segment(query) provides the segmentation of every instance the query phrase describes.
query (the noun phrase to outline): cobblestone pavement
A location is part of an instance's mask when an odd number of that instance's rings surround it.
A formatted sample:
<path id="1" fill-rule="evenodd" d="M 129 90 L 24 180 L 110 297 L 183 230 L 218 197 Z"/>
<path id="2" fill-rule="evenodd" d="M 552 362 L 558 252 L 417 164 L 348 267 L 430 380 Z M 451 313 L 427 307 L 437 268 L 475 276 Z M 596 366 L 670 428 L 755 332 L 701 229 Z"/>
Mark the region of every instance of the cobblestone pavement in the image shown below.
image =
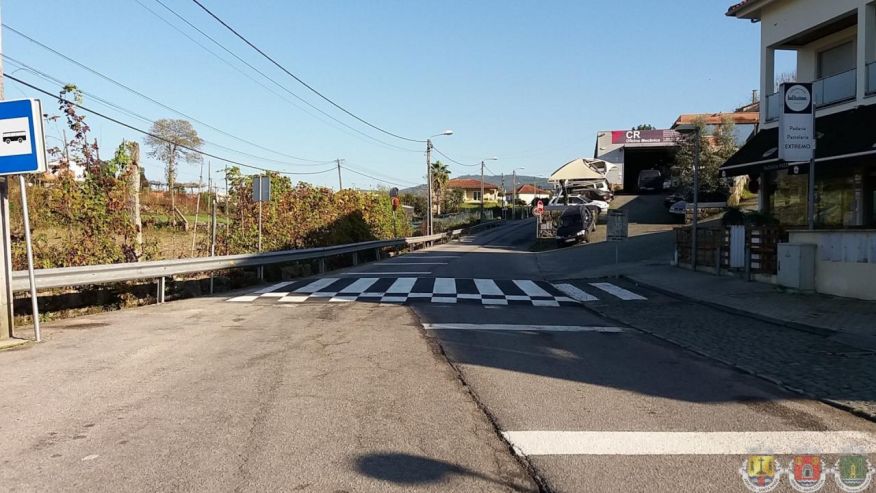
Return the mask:
<path id="1" fill-rule="evenodd" d="M 837 340 L 829 335 L 820 335 L 724 311 L 705 305 L 668 296 L 629 281 L 611 280 L 617 285 L 635 290 L 649 299 L 633 304 L 624 304 L 601 302 L 586 303 L 586 308 L 605 316 L 729 365 L 771 381 L 793 391 L 838 405 L 876 420 L 876 353 Z M 571 281 L 578 286 L 586 286 L 592 279 Z"/>

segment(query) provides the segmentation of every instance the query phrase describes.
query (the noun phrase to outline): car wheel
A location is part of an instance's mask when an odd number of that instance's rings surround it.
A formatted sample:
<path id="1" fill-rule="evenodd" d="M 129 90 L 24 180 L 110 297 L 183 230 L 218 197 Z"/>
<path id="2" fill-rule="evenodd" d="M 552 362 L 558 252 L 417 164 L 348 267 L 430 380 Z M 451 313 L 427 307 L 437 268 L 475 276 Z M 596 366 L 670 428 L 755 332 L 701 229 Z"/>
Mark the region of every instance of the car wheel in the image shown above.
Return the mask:
<path id="1" fill-rule="evenodd" d="M 22 138 L 18 138 L 18 143 L 23 143 L 24 139 Z"/>

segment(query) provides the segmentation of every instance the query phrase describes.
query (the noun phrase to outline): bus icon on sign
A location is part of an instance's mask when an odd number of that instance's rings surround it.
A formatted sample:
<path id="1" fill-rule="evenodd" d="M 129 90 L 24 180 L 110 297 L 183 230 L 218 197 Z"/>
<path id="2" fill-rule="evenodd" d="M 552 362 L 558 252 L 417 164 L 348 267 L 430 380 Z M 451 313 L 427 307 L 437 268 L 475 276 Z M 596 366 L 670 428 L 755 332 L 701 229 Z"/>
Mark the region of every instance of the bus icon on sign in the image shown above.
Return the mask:
<path id="1" fill-rule="evenodd" d="M 13 131 L 9 132 L 3 132 L 2 135 L 3 142 L 7 144 L 14 142 L 22 143 L 27 140 L 27 133 L 24 131 Z"/>

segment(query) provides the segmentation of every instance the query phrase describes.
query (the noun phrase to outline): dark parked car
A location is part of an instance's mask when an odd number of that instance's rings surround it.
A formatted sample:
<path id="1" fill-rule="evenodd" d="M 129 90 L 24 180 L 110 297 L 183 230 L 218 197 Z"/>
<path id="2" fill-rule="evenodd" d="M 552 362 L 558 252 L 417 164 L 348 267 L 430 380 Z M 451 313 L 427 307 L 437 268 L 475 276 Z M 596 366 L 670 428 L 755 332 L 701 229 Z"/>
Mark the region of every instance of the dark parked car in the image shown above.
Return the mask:
<path id="1" fill-rule="evenodd" d="M 585 206 L 570 206 L 561 214 L 556 236 L 556 240 L 559 246 L 577 243 L 581 241 L 589 242 L 589 235 L 594 223 L 594 218 L 593 214 L 589 208 Z"/>
<path id="2" fill-rule="evenodd" d="M 659 191 L 663 189 L 663 178 L 660 171 L 651 169 L 652 170 L 644 170 L 639 173 L 637 184 L 639 192 L 648 192 Z"/>
<path id="3" fill-rule="evenodd" d="M 611 192 L 589 188 L 577 190 L 576 192 L 590 200 L 597 200 L 606 202 L 610 202 L 613 198 L 613 194 Z"/>

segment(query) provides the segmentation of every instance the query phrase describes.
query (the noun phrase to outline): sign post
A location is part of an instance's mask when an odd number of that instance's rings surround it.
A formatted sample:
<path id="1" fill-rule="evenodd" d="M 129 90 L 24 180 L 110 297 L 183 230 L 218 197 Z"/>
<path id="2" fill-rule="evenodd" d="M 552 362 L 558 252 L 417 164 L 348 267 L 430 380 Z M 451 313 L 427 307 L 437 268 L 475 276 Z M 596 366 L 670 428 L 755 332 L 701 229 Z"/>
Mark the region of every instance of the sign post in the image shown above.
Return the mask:
<path id="1" fill-rule="evenodd" d="M 397 187 L 393 187 L 389 193 L 391 200 L 392 209 L 393 225 L 393 235 L 396 239 L 397 237 L 396 212 L 399 206 L 400 206 L 399 191 Z"/>
<path id="2" fill-rule="evenodd" d="M 780 90 L 783 102 L 779 122 L 779 159 L 789 163 L 809 162 L 808 193 L 808 226 L 811 231 L 815 228 L 815 164 L 816 130 L 813 93 L 813 87 L 811 83 L 783 83 Z"/>
<path id="3" fill-rule="evenodd" d="M 46 153 L 41 104 L 39 100 L 32 99 L 0 101 L 0 176 L 4 176 L 5 183 L 0 198 L 5 205 L 8 200 L 8 175 L 19 175 L 30 287 L 35 340 L 41 342 L 41 333 L 39 321 L 38 301 L 34 275 L 32 245 L 30 230 L 26 183 L 23 174 L 42 173 L 46 171 Z M 8 208 L 4 207 L 3 214 L 4 230 L 5 282 L 3 298 L 8 303 L 8 337 L 12 335 L 12 323 L 13 317 L 11 283 L 12 270 L 11 265 L 11 247 L 9 240 Z M 1 339 L 7 334 L 0 334 Z"/>
<path id="4" fill-rule="evenodd" d="M 252 176 L 253 189 L 252 198 L 253 202 L 258 202 L 258 244 L 257 246 L 259 254 L 262 250 L 262 203 L 266 201 L 270 201 L 270 176 L 263 174 Z M 259 266 L 258 271 L 258 278 L 264 281 L 264 270 L 263 266 Z"/>
<path id="5" fill-rule="evenodd" d="M 625 241 L 628 237 L 628 217 L 626 211 L 616 210 L 610 210 L 608 214 L 607 223 L 607 241 L 615 243 L 616 276 L 619 276 L 619 242 Z"/>

